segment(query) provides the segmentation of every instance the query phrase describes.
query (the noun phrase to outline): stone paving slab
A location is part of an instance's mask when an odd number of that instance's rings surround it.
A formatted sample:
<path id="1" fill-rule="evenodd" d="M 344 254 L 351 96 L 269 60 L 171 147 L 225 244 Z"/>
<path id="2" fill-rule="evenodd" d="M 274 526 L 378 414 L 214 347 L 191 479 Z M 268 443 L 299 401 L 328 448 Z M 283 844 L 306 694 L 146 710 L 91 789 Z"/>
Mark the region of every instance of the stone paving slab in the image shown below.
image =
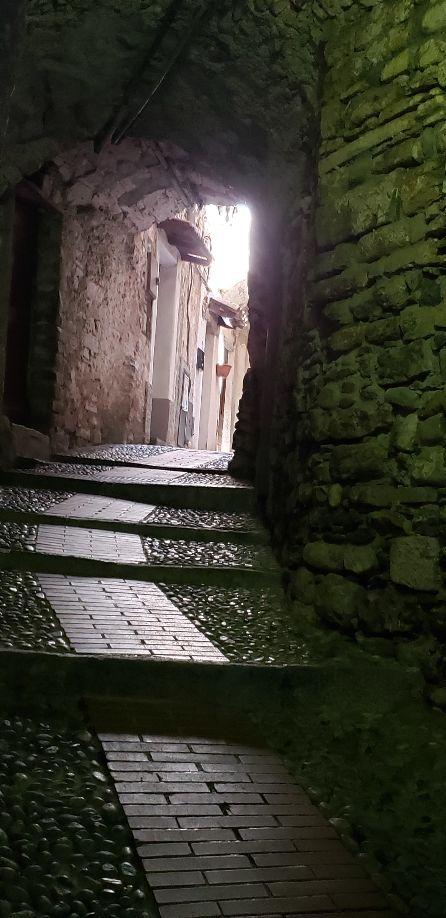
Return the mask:
<path id="1" fill-rule="evenodd" d="M 74 650 L 79 654 L 92 653 L 102 655 L 123 654 L 200 662 L 225 663 L 227 658 L 176 607 L 155 584 L 120 580 L 42 574 L 37 577 L 43 593 L 50 602 Z"/>
<path id="2" fill-rule="evenodd" d="M 350 853 L 344 849 L 335 831 L 289 774 L 278 757 L 267 749 L 200 737 L 103 733 L 99 735 L 113 780 L 160 911 L 160 918 L 200 918 L 204 916 L 274 916 L 280 918 L 298 915 L 329 916 L 392 916 L 387 901 Z"/>

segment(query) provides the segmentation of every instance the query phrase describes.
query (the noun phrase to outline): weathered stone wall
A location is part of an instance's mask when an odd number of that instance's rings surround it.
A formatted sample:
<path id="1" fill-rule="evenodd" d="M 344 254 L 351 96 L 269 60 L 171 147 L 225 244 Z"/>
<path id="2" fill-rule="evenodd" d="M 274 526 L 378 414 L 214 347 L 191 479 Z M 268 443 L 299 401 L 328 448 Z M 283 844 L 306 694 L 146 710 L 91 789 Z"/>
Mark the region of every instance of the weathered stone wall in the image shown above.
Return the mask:
<path id="1" fill-rule="evenodd" d="M 147 268 L 150 231 L 134 235 L 109 220 L 98 224 L 97 216 L 66 214 L 63 229 L 61 263 L 61 288 L 56 386 L 52 437 L 55 449 L 62 449 L 75 443 L 90 442 L 144 442 L 150 420 L 145 409 L 150 405 L 149 374 L 150 326 L 147 322 Z"/>
<path id="2" fill-rule="evenodd" d="M 356 4 L 349 13 L 330 25 L 322 107 L 318 202 L 316 221 L 317 253 L 310 302 L 293 334 L 294 400 L 285 411 L 290 431 L 285 480 L 275 495 L 281 497 L 283 525 L 279 528 L 302 612 L 316 610 L 322 621 L 358 635 L 407 636 L 433 631 L 442 641 L 445 637 L 444 570 L 446 470 L 446 292 L 444 176 L 446 146 L 445 117 L 446 4 L 391 0 L 372 4 Z"/>

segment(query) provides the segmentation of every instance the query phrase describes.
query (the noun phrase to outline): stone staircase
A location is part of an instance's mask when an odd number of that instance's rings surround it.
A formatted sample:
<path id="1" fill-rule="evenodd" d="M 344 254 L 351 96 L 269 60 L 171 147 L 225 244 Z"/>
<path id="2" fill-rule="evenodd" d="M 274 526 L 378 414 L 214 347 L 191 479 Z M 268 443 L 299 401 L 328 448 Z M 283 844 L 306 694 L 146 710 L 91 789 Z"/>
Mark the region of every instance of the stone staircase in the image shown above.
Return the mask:
<path id="1" fill-rule="evenodd" d="M 259 711 L 282 710 L 301 683 L 320 679 L 317 668 L 304 661 L 281 590 L 281 576 L 264 530 L 254 515 L 255 501 L 251 485 L 231 480 L 226 471 L 229 456 L 138 446 L 109 446 L 3 473 L 0 491 L 0 656 L 4 717 L 0 727 L 0 771 L 6 775 L 5 809 L 0 826 L 0 875 L 6 883 L 0 915 L 116 915 L 165 918 L 329 916 L 391 916 L 387 900 L 268 743 L 259 721 Z M 66 801 L 57 789 L 70 784 Z M 41 807 L 44 798 L 50 803 L 47 818 Z M 43 827 L 36 841 L 35 817 Z"/>

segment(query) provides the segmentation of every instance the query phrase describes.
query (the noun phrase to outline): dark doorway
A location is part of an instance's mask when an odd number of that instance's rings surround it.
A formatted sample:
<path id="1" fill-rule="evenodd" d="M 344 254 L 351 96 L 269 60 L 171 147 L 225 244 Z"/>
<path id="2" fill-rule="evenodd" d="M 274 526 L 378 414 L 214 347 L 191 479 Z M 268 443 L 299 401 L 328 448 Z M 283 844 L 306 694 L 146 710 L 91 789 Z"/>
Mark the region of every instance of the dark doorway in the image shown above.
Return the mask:
<path id="1" fill-rule="evenodd" d="M 25 181 L 16 187 L 13 233 L 13 251 L 9 309 L 6 344 L 3 411 L 13 423 L 25 425 L 47 433 L 51 425 L 57 346 L 57 324 L 59 309 L 60 258 L 62 221 L 59 212 L 45 203 L 31 181 Z"/>
<path id="2" fill-rule="evenodd" d="M 6 359 L 4 389 L 4 412 L 11 421 L 26 425 L 29 416 L 28 393 L 28 372 L 31 325 L 31 309 L 34 285 L 37 268 L 39 212 L 33 202 L 27 201 L 16 195 L 13 234 L 13 257 L 6 350 Z"/>

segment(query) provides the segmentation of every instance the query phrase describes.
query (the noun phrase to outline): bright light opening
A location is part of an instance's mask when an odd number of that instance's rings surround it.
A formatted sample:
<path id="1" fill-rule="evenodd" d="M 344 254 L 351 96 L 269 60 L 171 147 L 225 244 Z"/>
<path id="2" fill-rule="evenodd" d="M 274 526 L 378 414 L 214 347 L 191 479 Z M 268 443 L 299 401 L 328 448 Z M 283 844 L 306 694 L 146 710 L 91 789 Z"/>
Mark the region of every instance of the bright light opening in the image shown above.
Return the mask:
<path id="1" fill-rule="evenodd" d="M 206 233 L 211 237 L 213 261 L 210 268 L 209 285 L 215 293 L 223 290 L 227 290 L 239 282 L 247 279 L 249 267 L 251 214 L 249 208 L 242 204 L 235 208 L 222 206 L 210 205 L 206 206 Z"/>

